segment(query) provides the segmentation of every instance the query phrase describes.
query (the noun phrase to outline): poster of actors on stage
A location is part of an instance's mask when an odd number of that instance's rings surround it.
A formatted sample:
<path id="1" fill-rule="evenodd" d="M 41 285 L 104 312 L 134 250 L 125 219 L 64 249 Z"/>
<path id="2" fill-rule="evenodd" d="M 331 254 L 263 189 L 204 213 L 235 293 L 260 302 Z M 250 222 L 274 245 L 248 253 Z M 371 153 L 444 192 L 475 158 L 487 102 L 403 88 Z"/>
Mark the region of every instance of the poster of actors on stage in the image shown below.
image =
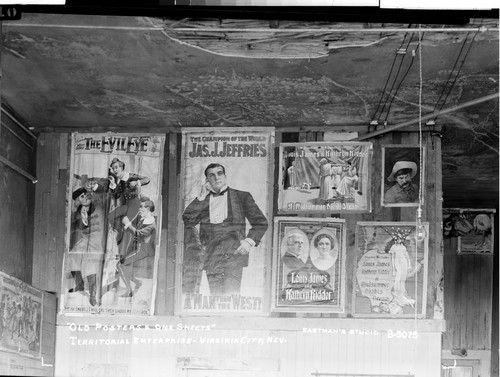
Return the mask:
<path id="1" fill-rule="evenodd" d="M 382 194 L 381 196 L 382 206 L 391 207 L 415 207 L 419 205 L 419 197 L 423 200 L 423 196 L 419 195 L 419 190 L 421 183 L 423 186 L 423 173 L 420 168 L 420 161 L 425 161 L 425 148 L 417 145 L 388 145 L 382 148 L 382 176 L 381 180 Z"/>
<path id="2" fill-rule="evenodd" d="M 164 136 L 148 134 L 75 134 L 72 139 L 72 153 L 67 218 L 67 248 L 64 259 L 62 313 L 85 313 L 148 315 L 153 314 L 156 283 L 156 274 L 161 224 L 161 191 L 164 143 Z"/>
<path id="3" fill-rule="evenodd" d="M 294 217 L 275 218 L 274 235 L 273 284 L 273 311 L 290 312 L 334 312 L 339 313 L 344 311 L 345 281 L 345 266 L 346 232 L 344 219 L 324 218 L 319 219 Z"/>
<path id="4" fill-rule="evenodd" d="M 494 255 L 494 221 L 495 209 L 470 209 L 448 208 L 443 210 L 443 235 L 445 239 L 457 238 L 456 251 L 460 254 Z"/>
<path id="5" fill-rule="evenodd" d="M 272 209 L 273 157 L 274 129 L 239 130 L 219 128 L 220 129 L 185 129 L 182 135 L 181 189 L 180 196 L 179 243 L 183 246 L 178 265 L 182 268 L 178 274 L 182 291 L 178 298 L 178 309 L 183 313 L 197 314 L 216 313 L 262 314 L 264 309 L 266 283 L 269 278 L 266 273 L 271 257 L 270 228 L 269 220 Z"/>
<path id="6" fill-rule="evenodd" d="M 40 357 L 41 353 L 41 338 L 43 311 L 43 292 L 21 281 L 0 271 L 0 350 L 4 350 L 34 357 Z"/>
<path id="7" fill-rule="evenodd" d="M 422 223 L 423 230 L 417 233 L 416 222 L 358 222 L 356 232 L 356 248 L 357 256 L 355 270 L 353 296 L 353 314 L 360 316 L 385 317 L 425 317 L 427 285 L 428 233 L 428 223 Z"/>
<path id="8" fill-rule="evenodd" d="M 371 204 L 370 172 L 371 166 L 372 144 L 367 142 L 313 142 L 309 143 L 282 143 L 280 147 L 279 208 L 280 213 L 331 212 L 371 212 Z"/>

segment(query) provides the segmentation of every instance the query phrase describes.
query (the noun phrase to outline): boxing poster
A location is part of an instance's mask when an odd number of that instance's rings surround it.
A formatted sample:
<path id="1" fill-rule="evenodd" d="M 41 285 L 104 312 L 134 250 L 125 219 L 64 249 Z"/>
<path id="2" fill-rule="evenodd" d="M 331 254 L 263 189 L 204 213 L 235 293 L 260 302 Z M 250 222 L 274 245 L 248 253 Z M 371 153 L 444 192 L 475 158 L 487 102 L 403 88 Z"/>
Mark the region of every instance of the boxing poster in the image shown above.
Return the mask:
<path id="1" fill-rule="evenodd" d="M 64 255 L 61 309 L 62 313 L 79 313 L 149 315 L 154 314 L 154 301 L 156 286 L 156 274 L 161 226 L 161 191 L 164 144 L 164 136 L 151 134 L 84 134 L 76 133 L 72 135 L 71 164 L 67 205 L 67 221 L 66 250 Z"/>
<path id="2" fill-rule="evenodd" d="M 428 223 L 424 222 L 417 227 L 415 222 L 358 222 L 356 233 L 356 263 L 354 276 L 353 307 L 353 316 L 378 317 L 425 317 L 426 310 L 428 258 Z"/>
<path id="3" fill-rule="evenodd" d="M 270 273 L 268 269 L 271 252 L 271 232 L 270 215 L 272 211 L 273 155 L 274 129 L 198 129 L 184 129 L 182 136 L 181 189 L 180 195 L 179 243 L 182 247 L 178 262 L 179 291 L 177 309 L 179 313 L 200 314 L 221 313 L 262 314 L 265 309 L 265 289 Z"/>
<path id="4" fill-rule="evenodd" d="M 273 265 L 273 311 L 280 312 L 321 312 L 340 313 L 344 311 L 345 291 L 345 274 L 346 232 L 344 219 L 319 218 L 281 217 L 275 219 L 274 234 Z"/>
<path id="5" fill-rule="evenodd" d="M 12 352 L 33 357 L 40 357 L 41 353 L 41 338 L 43 311 L 43 292 L 21 281 L 0 271 L 0 350 Z"/>
<path id="6" fill-rule="evenodd" d="M 372 151 L 372 144 L 368 142 L 308 142 L 306 143 L 282 143 L 280 147 L 278 209 L 280 213 L 297 213 L 346 213 L 371 212 L 371 195 L 370 178 Z"/>

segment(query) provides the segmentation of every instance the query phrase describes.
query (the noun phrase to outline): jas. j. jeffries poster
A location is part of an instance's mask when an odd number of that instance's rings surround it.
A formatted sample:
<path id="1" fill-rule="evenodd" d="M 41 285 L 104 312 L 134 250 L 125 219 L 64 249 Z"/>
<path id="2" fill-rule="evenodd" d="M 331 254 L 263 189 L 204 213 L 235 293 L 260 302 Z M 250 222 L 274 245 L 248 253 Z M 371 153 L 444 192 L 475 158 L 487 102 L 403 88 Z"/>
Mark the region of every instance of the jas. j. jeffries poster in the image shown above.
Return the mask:
<path id="1" fill-rule="evenodd" d="M 151 315 L 154 311 L 153 307 L 156 285 L 156 269 L 160 239 L 161 189 L 163 161 L 164 136 L 149 134 L 80 134 L 73 134 L 71 175 L 69 182 L 66 249 L 63 274 L 63 297 L 61 301 L 62 311 L 66 313 L 78 313 Z"/>
<path id="2" fill-rule="evenodd" d="M 179 312 L 194 314 L 221 313 L 260 314 L 265 310 L 266 269 L 269 264 L 271 243 L 270 218 L 272 198 L 272 164 L 274 131 L 269 129 L 236 130 L 212 129 L 186 129 L 182 135 L 183 154 L 181 169 L 181 192 L 179 225 L 182 249 L 179 274 L 181 290 L 178 296 L 177 308 Z"/>

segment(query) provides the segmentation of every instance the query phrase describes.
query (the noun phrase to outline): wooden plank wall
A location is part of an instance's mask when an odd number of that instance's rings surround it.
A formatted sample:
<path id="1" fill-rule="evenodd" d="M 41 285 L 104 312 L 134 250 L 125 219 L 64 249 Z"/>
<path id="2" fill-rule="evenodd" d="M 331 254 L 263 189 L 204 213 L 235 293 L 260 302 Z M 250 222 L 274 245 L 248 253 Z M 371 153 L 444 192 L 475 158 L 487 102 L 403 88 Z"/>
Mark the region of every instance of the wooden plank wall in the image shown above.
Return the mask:
<path id="1" fill-rule="evenodd" d="M 493 265 L 493 256 L 475 255 L 458 255 L 456 251 L 458 246 L 458 238 L 444 239 L 444 255 L 445 271 L 444 290 L 445 318 L 448 330 L 443 337 L 443 349 L 450 350 L 491 350 L 492 318 L 492 296 L 493 288 L 492 284 L 494 272 Z"/>
<path id="2" fill-rule="evenodd" d="M 0 220 L 1 239 L 0 252 L 0 270 L 27 283 L 31 283 L 31 275 L 33 240 L 32 236 L 33 218 L 32 214 L 33 208 L 35 186 L 30 179 L 20 173 L 22 171 L 34 176 L 34 168 L 36 140 L 34 136 L 4 113 L 1 115 L 0 136 L 0 173 L 2 178 L 0 182 L 0 195 L 1 199 Z M 16 171 L 13 167 L 17 167 L 21 171 Z M 5 111 L 3 105 L 1 111 Z"/>
<path id="3" fill-rule="evenodd" d="M 33 271 L 32 284 L 36 287 L 46 291 L 60 293 L 61 277 L 64 251 L 66 206 L 66 195 L 68 183 L 69 165 L 69 134 L 41 134 L 38 140 L 37 157 L 37 171 L 38 181 L 35 194 L 35 216 L 33 259 Z"/>

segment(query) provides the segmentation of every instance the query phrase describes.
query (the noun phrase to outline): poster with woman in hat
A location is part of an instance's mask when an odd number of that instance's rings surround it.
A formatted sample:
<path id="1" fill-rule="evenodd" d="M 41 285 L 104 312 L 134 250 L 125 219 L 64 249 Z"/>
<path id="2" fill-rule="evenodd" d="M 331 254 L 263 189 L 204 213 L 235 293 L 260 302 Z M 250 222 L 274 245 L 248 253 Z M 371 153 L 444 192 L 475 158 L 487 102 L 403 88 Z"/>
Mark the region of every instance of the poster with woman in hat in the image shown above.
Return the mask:
<path id="1" fill-rule="evenodd" d="M 420 192 L 420 188 L 423 183 L 423 176 L 419 167 L 421 159 L 424 162 L 423 149 L 420 157 L 421 151 L 419 145 L 390 145 L 383 147 L 382 178 L 382 194 L 381 196 L 382 206 L 391 207 L 416 207 L 422 199 Z"/>

